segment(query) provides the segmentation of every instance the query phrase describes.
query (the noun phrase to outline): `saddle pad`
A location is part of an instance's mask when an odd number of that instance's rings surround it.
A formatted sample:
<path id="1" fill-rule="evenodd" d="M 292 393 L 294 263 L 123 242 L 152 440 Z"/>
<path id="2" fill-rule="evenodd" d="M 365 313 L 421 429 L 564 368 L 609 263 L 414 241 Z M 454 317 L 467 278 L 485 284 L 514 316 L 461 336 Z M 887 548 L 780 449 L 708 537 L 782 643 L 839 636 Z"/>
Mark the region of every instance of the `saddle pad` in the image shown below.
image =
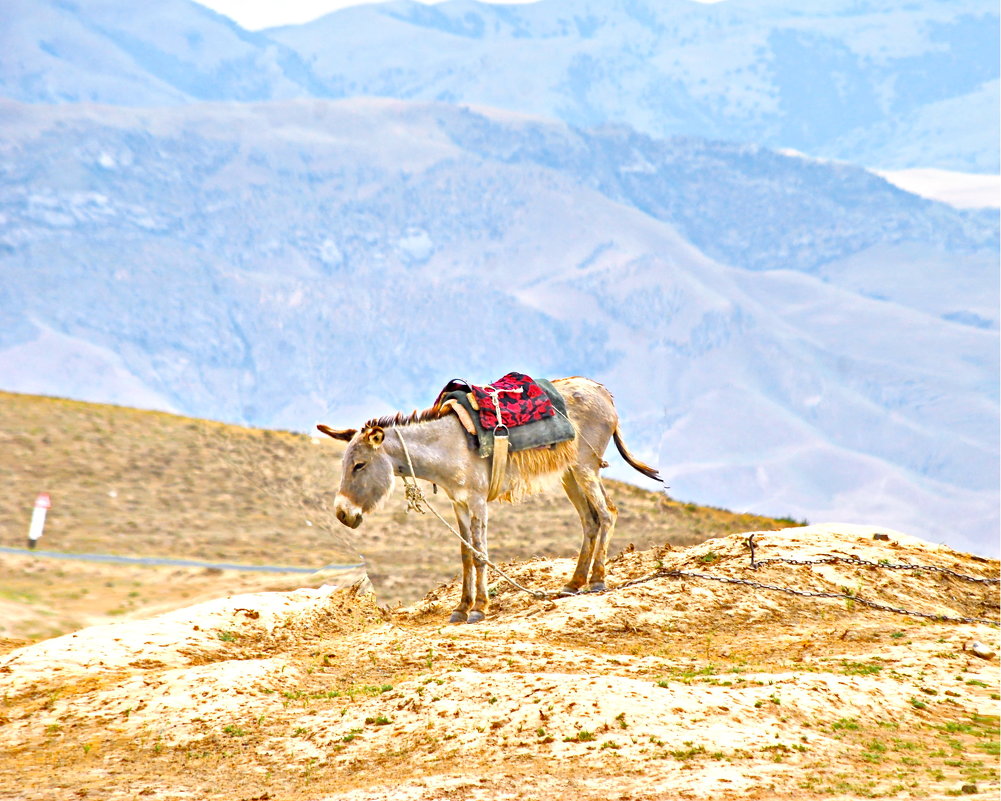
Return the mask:
<path id="1" fill-rule="evenodd" d="M 511 428 L 509 435 L 509 450 L 515 452 L 548 446 L 574 438 L 576 434 L 572 425 L 566 416 L 567 410 L 565 401 L 557 389 L 547 379 L 537 379 L 537 382 L 551 402 L 555 413 L 550 417 Z M 486 458 L 492 456 L 493 450 L 494 430 L 483 428 L 479 415 L 470 402 L 469 398 L 470 386 L 464 382 L 455 381 L 446 385 L 438 399 L 438 405 L 452 398 L 468 410 L 477 432 L 473 446 L 477 449 L 480 456 Z"/>
<path id="2" fill-rule="evenodd" d="M 471 386 L 479 409 L 480 423 L 484 429 L 493 429 L 502 423 L 510 429 L 519 426 L 551 417 L 555 414 L 551 400 L 538 384 L 529 376 L 516 372 L 511 372 L 487 386 Z M 496 416 L 499 405 L 501 420 Z"/>

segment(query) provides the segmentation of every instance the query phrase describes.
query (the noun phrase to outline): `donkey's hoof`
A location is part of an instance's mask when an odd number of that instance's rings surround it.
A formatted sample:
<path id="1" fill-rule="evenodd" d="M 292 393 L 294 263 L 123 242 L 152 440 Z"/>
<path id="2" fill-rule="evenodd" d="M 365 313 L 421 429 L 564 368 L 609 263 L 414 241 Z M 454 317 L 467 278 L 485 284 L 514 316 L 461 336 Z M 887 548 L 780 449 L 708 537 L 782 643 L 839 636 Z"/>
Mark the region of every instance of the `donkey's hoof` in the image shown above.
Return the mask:
<path id="1" fill-rule="evenodd" d="M 589 586 L 589 592 L 601 592 L 607 589 L 606 585 L 604 581 L 592 581 Z"/>
<path id="2" fill-rule="evenodd" d="M 483 612 L 474 610 L 467 615 L 466 622 L 470 624 L 477 623 L 485 619 L 485 615 Z"/>
<path id="3" fill-rule="evenodd" d="M 450 617 L 448 622 L 453 624 L 460 623 L 465 623 L 467 620 L 467 613 L 458 611 L 453 611 Z"/>
<path id="4" fill-rule="evenodd" d="M 566 585 L 559 591 L 558 596 L 563 597 L 572 596 L 578 594 L 580 588 L 573 587 L 569 585 Z"/>

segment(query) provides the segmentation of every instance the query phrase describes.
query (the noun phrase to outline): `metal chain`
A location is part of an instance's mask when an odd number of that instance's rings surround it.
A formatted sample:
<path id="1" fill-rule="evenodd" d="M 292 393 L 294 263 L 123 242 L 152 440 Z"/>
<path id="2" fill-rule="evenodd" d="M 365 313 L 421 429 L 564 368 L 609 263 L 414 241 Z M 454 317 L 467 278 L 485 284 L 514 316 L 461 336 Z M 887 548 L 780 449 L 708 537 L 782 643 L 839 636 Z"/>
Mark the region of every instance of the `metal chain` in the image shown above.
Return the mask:
<path id="1" fill-rule="evenodd" d="M 760 560 L 755 560 L 755 552 L 754 533 L 748 535 L 747 542 L 751 550 L 750 561 L 750 567 L 755 570 L 762 566 L 770 564 L 787 564 L 808 566 L 812 565 L 845 563 L 890 570 L 912 570 L 939 573 L 969 582 L 985 584 L 1001 584 L 1001 579 L 978 577 L 963 574 L 946 568 L 928 565 L 902 564 L 894 564 L 878 562 L 874 562 L 851 556 L 841 557 L 837 556 L 811 560 L 798 560 L 789 558 L 777 557 Z"/>
<path id="2" fill-rule="evenodd" d="M 694 578 L 750 587 L 805 597 L 844 599 L 878 610 L 928 619 L 941 622 L 971 623 L 982 623 L 996 627 L 1001 626 L 997 621 L 981 618 L 953 617 L 904 609 L 874 602 L 846 593 L 800 590 L 743 579 L 726 577 L 680 570 L 660 570 L 645 577 L 626 582 L 613 589 L 620 589 L 663 577 L 678 578 Z"/>
<path id="3" fill-rule="evenodd" d="M 660 578 L 691 578 L 749 587 L 803 597 L 847 600 L 877 610 L 943 622 L 970 624 L 980 623 L 996 627 L 1001 626 L 997 621 L 984 618 L 956 617 L 905 609 L 875 602 L 847 593 L 801 590 L 758 582 L 747 579 L 734 578 L 688 571 L 662 569 L 648 575 L 605 590 L 583 591 L 577 594 L 606 594 Z M 399 429 L 394 429 L 402 445 L 411 475 L 403 477 L 408 508 L 422 514 L 428 509 L 479 559 L 515 588 L 539 600 L 550 600 L 569 595 L 562 592 L 546 592 L 525 587 L 506 574 L 470 543 L 430 504 L 416 483 L 416 477 L 408 447 Z M 909 570 L 921 570 L 946 574 L 968 581 L 985 584 L 998 584 L 1001 580 L 968 576 L 943 568 L 933 566 L 904 564 L 892 565 L 873 562 L 854 557 L 833 557 L 815 560 L 798 560 L 782 558 L 755 559 L 754 533 L 747 538 L 751 553 L 750 567 L 755 570 L 764 565 L 778 563 L 805 565 L 844 563 L 884 569 Z"/>

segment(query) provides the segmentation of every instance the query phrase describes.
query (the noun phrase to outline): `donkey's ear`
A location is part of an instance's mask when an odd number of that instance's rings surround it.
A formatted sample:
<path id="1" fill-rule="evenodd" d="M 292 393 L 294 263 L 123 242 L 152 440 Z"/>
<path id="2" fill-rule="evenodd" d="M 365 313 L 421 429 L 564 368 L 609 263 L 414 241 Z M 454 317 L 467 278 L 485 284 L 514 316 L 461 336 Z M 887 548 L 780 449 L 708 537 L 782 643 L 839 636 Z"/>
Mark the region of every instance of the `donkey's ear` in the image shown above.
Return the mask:
<path id="1" fill-rule="evenodd" d="M 322 432 L 335 439 L 344 441 L 346 442 L 351 440 L 357 432 L 355 429 L 351 429 L 337 430 L 323 424 L 317 424 L 317 429 Z"/>
<path id="2" fill-rule="evenodd" d="M 379 447 L 383 443 L 385 436 L 384 430 L 380 427 L 374 426 L 365 430 L 364 437 L 365 441 L 371 446 L 375 448 Z"/>

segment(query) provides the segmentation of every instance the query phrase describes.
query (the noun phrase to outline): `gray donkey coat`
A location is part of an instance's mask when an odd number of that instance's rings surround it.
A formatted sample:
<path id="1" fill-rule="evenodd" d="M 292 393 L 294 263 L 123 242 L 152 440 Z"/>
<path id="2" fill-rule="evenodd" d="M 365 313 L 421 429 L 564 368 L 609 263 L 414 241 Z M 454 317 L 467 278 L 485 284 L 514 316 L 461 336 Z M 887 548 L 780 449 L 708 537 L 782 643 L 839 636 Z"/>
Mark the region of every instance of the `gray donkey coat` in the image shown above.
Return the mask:
<path id="1" fill-rule="evenodd" d="M 462 538 L 483 555 L 487 555 L 487 494 L 490 478 L 490 463 L 469 446 L 466 434 L 457 417 L 446 409 L 434 408 L 405 417 L 399 415 L 368 421 L 361 430 L 337 430 L 321 424 L 317 428 L 332 437 L 349 443 L 342 460 L 342 481 L 335 500 L 335 513 L 341 523 L 356 529 L 364 517 L 391 494 L 395 476 L 413 475 L 440 487 L 451 500 Z M 601 384 L 579 376 L 552 381 L 567 403 L 567 414 L 576 432 L 574 439 L 552 447 L 512 453 L 500 499 L 514 502 L 560 483 L 580 517 L 583 535 L 576 568 L 562 591 L 575 594 L 587 583 L 592 590 L 605 589 L 605 558 L 618 513 L 603 486 L 598 470 L 607 465 L 602 456 L 612 438 L 623 458 L 638 471 L 655 480 L 661 480 L 656 470 L 632 457 L 622 441 L 612 396 Z M 450 616 L 450 622 L 478 622 L 484 618 L 488 605 L 486 564 L 465 544 L 461 545 L 463 575 L 461 600 Z"/>

